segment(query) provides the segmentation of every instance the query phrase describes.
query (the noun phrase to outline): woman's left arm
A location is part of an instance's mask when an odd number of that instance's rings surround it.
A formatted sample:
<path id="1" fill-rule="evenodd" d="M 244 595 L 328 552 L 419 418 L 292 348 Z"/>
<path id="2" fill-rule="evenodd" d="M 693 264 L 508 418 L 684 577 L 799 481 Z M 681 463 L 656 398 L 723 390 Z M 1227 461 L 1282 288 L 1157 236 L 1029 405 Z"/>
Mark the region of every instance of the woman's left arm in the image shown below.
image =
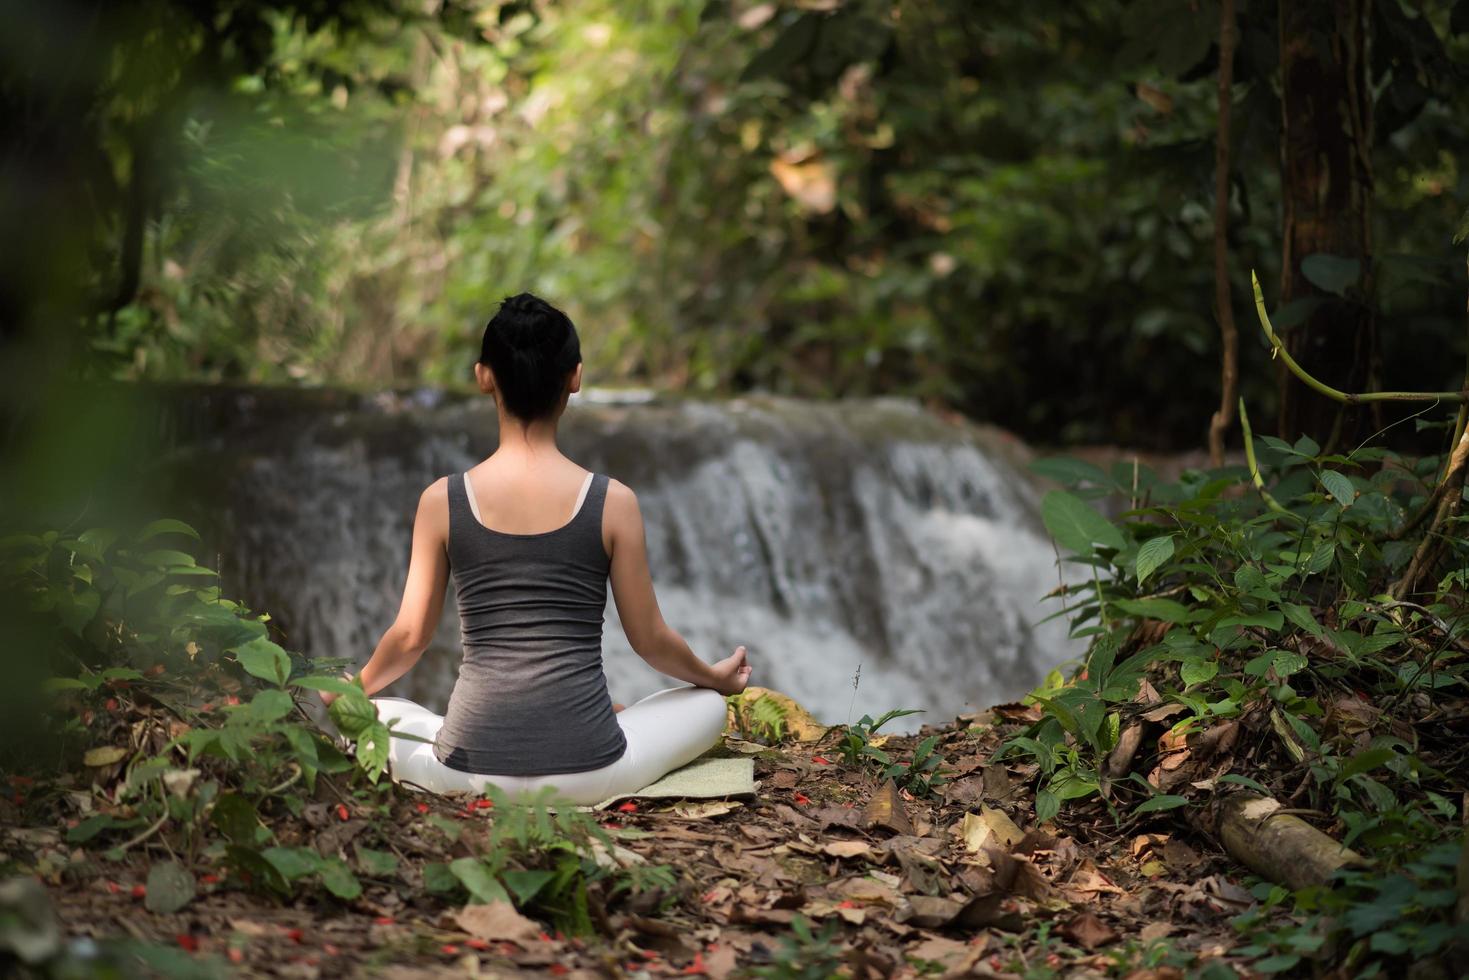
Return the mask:
<path id="1" fill-rule="evenodd" d="M 374 695 L 408 672 L 419 659 L 433 637 L 442 613 L 449 571 L 447 552 L 448 520 L 447 478 L 441 478 L 425 490 L 420 498 L 414 524 L 410 563 L 400 610 L 394 623 L 385 631 L 371 657 L 360 673 L 362 686 L 368 696 Z"/>

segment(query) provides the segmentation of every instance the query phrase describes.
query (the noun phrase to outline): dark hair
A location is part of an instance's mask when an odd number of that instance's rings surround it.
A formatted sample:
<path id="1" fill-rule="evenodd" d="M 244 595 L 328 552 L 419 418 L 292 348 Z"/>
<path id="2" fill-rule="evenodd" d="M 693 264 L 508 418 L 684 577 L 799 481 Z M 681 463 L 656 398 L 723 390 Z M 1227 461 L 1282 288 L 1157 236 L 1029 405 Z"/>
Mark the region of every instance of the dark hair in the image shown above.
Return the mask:
<path id="1" fill-rule="evenodd" d="M 564 392 L 567 379 L 581 359 L 579 338 L 574 326 L 565 313 L 530 293 L 522 293 L 505 299 L 485 328 L 479 362 L 491 368 L 505 411 L 524 421 L 532 421 L 550 416 L 556 409 Z"/>

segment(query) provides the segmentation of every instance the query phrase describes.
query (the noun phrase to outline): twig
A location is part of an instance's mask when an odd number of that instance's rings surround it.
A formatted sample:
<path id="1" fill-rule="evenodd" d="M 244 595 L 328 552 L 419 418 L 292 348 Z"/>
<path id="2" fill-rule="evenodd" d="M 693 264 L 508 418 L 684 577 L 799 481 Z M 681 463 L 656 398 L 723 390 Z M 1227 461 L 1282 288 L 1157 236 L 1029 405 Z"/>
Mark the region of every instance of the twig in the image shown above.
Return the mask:
<path id="1" fill-rule="evenodd" d="M 155 823 L 120 846 L 118 851 L 125 851 L 143 842 L 158 832 L 169 817 L 168 807 L 165 799 L 163 813 Z"/>
<path id="2" fill-rule="evenodd" d="M 1238 386 L 1238 333 L 1234 319 L 1231 299 L 1227 257 L 1227 242 L 1229 207 L 1230 145 L 1233 67 L 1236 38 L 1234 0 L 1220 0 L 1219 62 L 1217 105 L 1215 199 L 1213 239 L 1216 306 L 1221 338 L 1221 389 L 1219 407 L 1211 416 L 1208 438 L 1211 465 L 1218 467 L 1224 464 L 1224 437 L 1232 421 L 1233 406 Z"/>
<path id="3" fill-rule="evenodd" d="M 1304 370 L 1294 359 L 1277 336 L 1271 324 L 1258 278 L 1252 269 L 1251 278 L 1258 317 L 1263 330 L 1272 347 L 1272 355 L 1280 358 L 1288 370 L 1313 390 L 1326 397 L 1345 404 L 1357 404 L 1384 401 L 1438 401 L 1460 403 L 1469 403 L 1469 388 L 1457 391 L 1423 392 L 1383 391 L 1356 393 L 1343 392 L 1320 381 Z"/>
<path id="4" fill-rule="evenodd" d="M 1264 482 L 1259 470 L 1253 445 L 1253 436 L 1244 401 L 1242 396 L 1239 400 L 1239 413 L 1244 442 L 1247 465 L 1254 485 L 1264 501 L 1270 509 L 1284 516 L 1306 523 L 1306 519 L 1282 506 L 1265 487 Z M 1256 287 L 1258 297 L 1258 283 Z"/>

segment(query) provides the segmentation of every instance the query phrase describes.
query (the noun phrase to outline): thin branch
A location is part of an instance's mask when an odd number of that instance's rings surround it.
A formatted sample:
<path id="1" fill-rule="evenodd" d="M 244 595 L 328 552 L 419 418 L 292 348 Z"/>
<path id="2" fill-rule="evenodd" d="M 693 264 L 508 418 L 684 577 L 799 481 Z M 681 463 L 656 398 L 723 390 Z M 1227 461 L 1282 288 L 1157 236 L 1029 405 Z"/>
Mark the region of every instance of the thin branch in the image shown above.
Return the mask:
<path id="1" fill-rule="evenodd" d="M 1228 242 L 1231 111 L 1234 51 L 1236 44 L 1234 0 L 1222 0 L 1220 16 L 1218 93 L 1217 104 L 1215 199 L 1213 239 L 1216 306 L 1221 338 L 1221 392 L 1219 406 L 1211 418 L 1208 435 L 1211 464 L 1216 467 L 1224 465 L 1224 437 L 1233 421 L 1233 408 L 1238 386 L 1238 333 L 1233 315 L 1228 268 Z"/>
<path id="2" fill-rule="evenodd" d="M 1261 287 L 1256 274 L 1252 271 L 1251 278 L 1257 312 L 1262 328 L 1272 347 L 1272 356 L 1279 356 L 1288 370 L 1313 390 L 1330 399 L 1347 404 L 1357 404 L 1382 401 L 1438 401 L 1460 403 L 1469 403 L 1469 388 L 1458 391 L 1436 392 L 1413 392 L 1387 391 L 1356 393 L 1344 392 L 1325 384 L 1306 372 L 1293 358 L 1279 339 L 1272 326 L 1267 312 Z"/>
<path id="3" fill-rule="evenodd" d="M 1272 511 L 1304 523 L 1306 519 L 1282 506 L 1266 488 L 1259 470 L 1253 445 L 1253 436 L 1244 401 L 1242 396 L 1239 400 L 1239 413 L 1243 436 L 1247 464 L 1253 483 L 1263 500 Z"/>

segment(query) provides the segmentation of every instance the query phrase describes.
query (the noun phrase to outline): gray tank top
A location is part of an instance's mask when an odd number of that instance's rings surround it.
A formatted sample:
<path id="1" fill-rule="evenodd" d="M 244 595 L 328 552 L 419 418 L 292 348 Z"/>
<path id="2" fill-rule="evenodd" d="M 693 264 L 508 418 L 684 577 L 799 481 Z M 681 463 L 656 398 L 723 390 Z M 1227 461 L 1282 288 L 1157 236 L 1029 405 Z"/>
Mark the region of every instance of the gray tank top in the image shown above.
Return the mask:
<path id="1" fill-rule="evenodd" d="M 449 526 L 447 549 L 462 628 L 463 659 L 433 751 L 441 763 L 462 771 L 501 775 L 549 775 L 598 769 L 620 759 L 627 744 L 613 709 L 602 664 L 602 631 L 610 563 L 602 541 L 602 520 L 608 477 L 595 474 L 577 513 L 563 527 L 537 534 L 515 534 L 489 529 L 474 516 L 461 473 L 448 478 Z"/>

